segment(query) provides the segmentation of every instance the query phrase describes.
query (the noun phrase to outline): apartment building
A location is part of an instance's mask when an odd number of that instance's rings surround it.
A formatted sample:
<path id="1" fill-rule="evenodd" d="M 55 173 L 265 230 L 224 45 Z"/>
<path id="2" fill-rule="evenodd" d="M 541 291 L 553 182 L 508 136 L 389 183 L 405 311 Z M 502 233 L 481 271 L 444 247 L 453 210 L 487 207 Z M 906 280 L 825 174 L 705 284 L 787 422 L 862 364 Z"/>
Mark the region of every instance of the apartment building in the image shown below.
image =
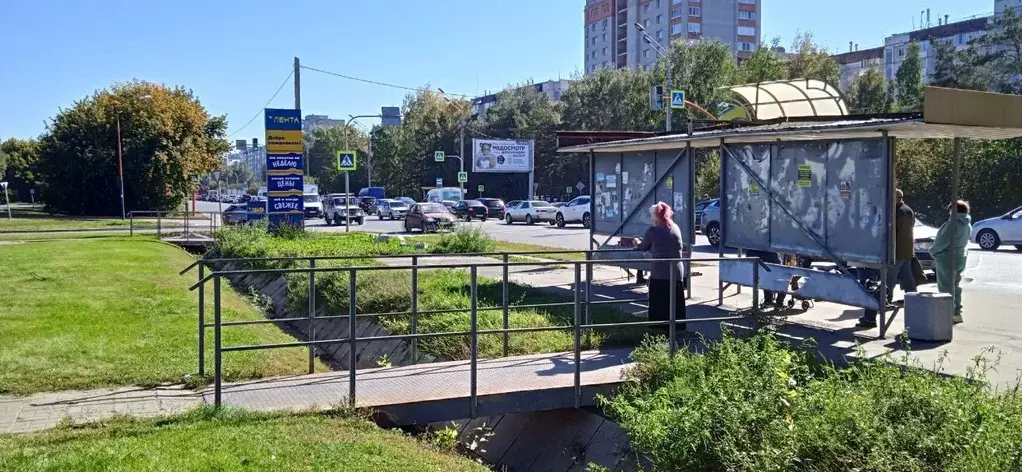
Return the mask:
<path id="1" fill-rule="evenodd" d="M 946 18 L 937 18 L 937 25 L 906 33 L 896 34 L 885 38 L 883 71 L 886 79 L 889 81 L 894 79 L 902 63 L 909 45 L 914 42 L 919 43 L 923 64 L 923 83 L 930 83 L 936 66 L 936 49 L 931 45 L 931 41 L 943 41 L 959 47 L 966 47 L 971 40 L 984 34 L 987 26 L 992 17 L 983 17 L 945 24 Z"/>
<path id="2" fill-rule="evenodd" d="M 874 67 L 882 71 L 884 63 L 884 47 L 879 47 L 859 50 L 857 45 L 850 43 L 848 52 L 832 56 L 839 65 L 840 78 L 839 87 L 843 90 L 847 90 L 851 84 L 855 77 Z"/>
<path id="3" fill-rule="evenodd" d="M 672 41 L 698 41 L 704 39 L 717 39 L 731 46 L 732 52 L 740 59 L 747 57 L 760 45 L 761 0 L 587 0 L 585 7 L 584 33 L 585 43 L 585 73 L 589 74 L 601 68 L 650 69 L 659 58 L 654 47 L 646 43 L 635 25 L 639 23 L 650 37 L 666 48 Z"/>
<path id="4" fill-rule="evenodd" d="M 572 81 L 565 79 L 559 79 L 533 84 L 524 88 L 532 87 L 536 92 L 544 94 L 551 100 L 555 101 L 559 101 L 563 93 L 570 86 Z M 471 111 L 473 116 L 479 115 L 484 113 L 497 102 L 498 94 L 488 94 L 483 96 L 474 98 L 471 105 Z"/>

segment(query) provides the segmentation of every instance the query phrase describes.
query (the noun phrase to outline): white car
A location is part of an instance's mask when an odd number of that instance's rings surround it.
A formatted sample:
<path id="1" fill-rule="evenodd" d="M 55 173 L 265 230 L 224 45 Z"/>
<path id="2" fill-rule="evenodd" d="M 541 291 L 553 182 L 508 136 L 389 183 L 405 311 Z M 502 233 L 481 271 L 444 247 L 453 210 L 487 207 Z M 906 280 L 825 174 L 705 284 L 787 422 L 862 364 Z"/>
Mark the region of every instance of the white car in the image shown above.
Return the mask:
<path id="1" fill-rule="evenodd" d="M 584 228 L 589 228 L 591 223 L 591 200 L 589 196 L 579 196 L 559 208 L 555 216 L 555 221 L 558 227 L 563 227 L 568 223 L 581 223 Z"/>
<path id="2" fill-rule="evenodd" d="M 1014 209 L 1002 216 L 983 220 L 973 224 L 970 240 L 977 244 L 984 250 L 993 251 L 1003 244 L 1008 245 L 1014 245 L 1017 250 L 1022 250 L 1022 207 Z"/>
<path id="3" fill-rule="evenodd" d="M 394 199 L 381 199 L 376 202 L 378 216 L 381 221 L 386 217 L 392 220 L 405 218 L 409 207 L 405 202 Z"/>
<path id="4" fill-rule="evenodd" d="M 505 214 L 505 222 L 509 225 L 516 221 L 522 221 L 530 225 L 538 221 L 554 222 L 556 217 L 557 209 L 549 203 L 545 201 L 530 201 L 526 200 L 518 203 L 512 207 L 507 208 Z"/>

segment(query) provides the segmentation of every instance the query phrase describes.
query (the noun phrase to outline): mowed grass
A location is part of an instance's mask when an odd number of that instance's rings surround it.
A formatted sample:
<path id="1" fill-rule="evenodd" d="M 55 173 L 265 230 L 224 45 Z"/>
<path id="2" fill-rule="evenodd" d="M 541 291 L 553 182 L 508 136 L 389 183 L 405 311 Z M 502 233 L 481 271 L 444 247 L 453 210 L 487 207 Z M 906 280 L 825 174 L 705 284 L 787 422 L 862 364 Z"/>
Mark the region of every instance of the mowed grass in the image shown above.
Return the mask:
<path id="1" fill-rule="evenodd" d="M 488 469 L 471 460 L 441 451 L 399 433 L 383 430 L 366 421 L 337 414 L 270 415 L 227 410 L 216 411 L 206 408 L 169 418 L 154 420 L 117 419 L 102 425 L 57 429 L 41 434 L 0 436 L 0 471 L 183 471 L 204 470 L 227 471 L 309 471 L 334 470 L 350 472 L 373 471 L 401 472 L 406 471 L 484 471 Z"/>
<path id="2" fill-rule="evenodd" d="M 187 290 L 196 281 L 195 272 L 180 277 L 177 272 L 193 261 L 192 256 L 176 247 L 147 238 L 106 238 L 96 239 L 48 241 L 0 245 L 0 393 L 26 394 L 36 392 L 124 385 L 150 386 L 155 384 L 181 382 L 184 375 L 197 372 L 197 292 Z M 225 379 L 233 380 L 299 372 L 307 363 L 307 355 L 300 349 L 235 352 L 225 355 Z M 270 325 L 224 328 L 224 346 L 290 341 L 294 339 Z M 223 284 L 223 320 L 262 319 L 262 314 L 245 299 Z M 207 335 L 207 365 L 211 365 L 212 331 Z M 207 287 L 207 312 L 212 316 L 212 288 Z"/>
<path id="3" fill-rule="evenodd" d="M 46 231 L 69 230 L 112 230 L 129 229 L 130 220 L 111 217 L 84 217 L 49 214 L 34 208 L 14 208 L 11 213 L 12 219 L 7 219 L 6 209 L 0 210 L 0 233 L 16 231 Z M 156 227 L 156 222 L 135 220 L 134 227 Z"/>
<path id="4" fill-rule="evenodd" d="M 497 240 L 493 240 L 494 247 L 492 252 L 528 252 L 567 251 L 567 249 L 533 244 Z M 585 261 L 585 252 L 574 251 L 576 252 L 553 254 L 538 254 L 530 255 L 530 257 L 560 261 Z M 412 243 L 421 242 L 429 244 L 437 244 L 444 235 L 427 235 L 408 237 L 405 239 Z M 519 262 L 529 261 L 529 259 L 518 258 Z"/>

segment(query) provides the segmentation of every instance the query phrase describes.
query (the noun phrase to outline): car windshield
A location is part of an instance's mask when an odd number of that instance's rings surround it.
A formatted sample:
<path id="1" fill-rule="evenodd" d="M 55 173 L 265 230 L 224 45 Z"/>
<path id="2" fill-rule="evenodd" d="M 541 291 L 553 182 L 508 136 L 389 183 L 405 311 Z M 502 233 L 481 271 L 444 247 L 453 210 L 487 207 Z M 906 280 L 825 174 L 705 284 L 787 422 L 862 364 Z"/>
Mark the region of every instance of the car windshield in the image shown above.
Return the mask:
<path id="1" fill-rule="evenodd" d="M 319 195 L 304 195 L 304 201 L 308 203 L 316 203 L 320 202 L 320 198 Z"/>
<path id="2" fill-rule="evenodd" d="M 553 206 L 549 203 L 545 201 L 532 201 L 530 202 L 533 207 L 551 207 Z"/>
<path id="3" fill-rule="evenodd" d="M 392 202 L 388 202 L 389 207 L 393 209 L 405 209 L 408 207 L 404 202 L 398 201 L 390 201 Z"/>
<path id="4" fill-rule="evenodd" d="M 341 206 L 345 205 L 345 198 L 341 197 L 336 197 L 333 201 L 335 206 Z M 347 201 L 348 201 L 347 205 L 356 205 L 358 204 L 357 199 L 353 198 L 348 198 Z"/>
<path id="5" fill-rule="evenodd" d="M 488 199 L 486 200 L 480 200 L 481 202 L 490 207 L 499 207 L 503 205 L 504 204 L 502 200 L 496 199 Z"/>
<path id="6" fill-rule="evenodd" d="M 427 204 L 420 205 L 422 212 L 427 213 L 442 213 L 447 212 L 447 208 L 442 204 L 431 203 Z"/>
<path id="7" fill-rule="evenodd" d="M 467 204 L 468 206 L 477 207 L 484 207 L 487 206 L 482 203 L 477 201 L 468 201 Z"/>

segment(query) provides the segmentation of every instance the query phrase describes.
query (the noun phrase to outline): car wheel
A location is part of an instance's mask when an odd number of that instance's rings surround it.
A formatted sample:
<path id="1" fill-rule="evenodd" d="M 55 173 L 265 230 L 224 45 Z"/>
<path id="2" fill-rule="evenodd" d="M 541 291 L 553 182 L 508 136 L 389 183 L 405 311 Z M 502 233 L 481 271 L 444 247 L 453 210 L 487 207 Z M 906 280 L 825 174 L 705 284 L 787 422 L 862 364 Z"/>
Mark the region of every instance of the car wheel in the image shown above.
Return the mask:
<path id="1" fill-rule="evenodd" d="M 712 223 L 707 226 L 706 233 L 707 238 L 711 246 L 718 247 L 720 243 L 720 235 L 719 224 L 715 223 Z"/>
<path id="2" fill-rule="evenodd" d="M 1000 239 L 996 232 L 990 229 L 984 229 L 977 236 L 977 242 L 982 250 L 992 251 L 997 249 L 1000 245 Z"/>
<path id="3" fill-rule="evenodd" d="M 555 218 L 556 224 L 558 227 L 563 228 L 565 225 L 565 221 L 562 213 L 558 212 Z"/>
<path id="4" fill-rule="evenodd" d="M 410 228 L 410 227 L 407 220 L 405 220 L 404 225 L 403 224 L 405 232 L 410 233 L 412 232 L 412 228 Z"/>
<path id="5" fill-rule="evenodd" d="M 332 224 L 332 220 L 330 218 L 326 217 L 325 218 L 325 222 L 327 226 L 330 226 Z"/>
<path id="6" fill-rule="evenodd" d="M 1014 246 L 1017 251 L 1022 251 L 1022 245 L 1016 245 Z"/>
<path id="7" fill-rule="evenodd" d="M 425 224 L 423 228 L 423 233 L 430 232 L 436 232 L 437 230 L 437 225 L 435 224 Z"/>
<path id="8" fill-rule="evenodd" d="M 487 219 L 488 218 L 484 217 L 480 219 L 480 221 L 485 223 Z"/>
<path id="9" fill-rule="evenodd" d="M 505 216 L 505 220 L 507 225 L 511 225 L 513 222 L 512 217 L 509 213 Z"/>
<path id="10" fill-rule="evenodd" d="M 582 223 L 584 228 L 589 229 L 591 225 L 591 217 L 589 213 L 585 213 L 582 219 Z"/>
<path id="11" fill-rule="evenodd" d="M 391 221 L 395 220 L 395 217 L 393 213 L 391 213 L 389 214 L 389 218 Z"/>
<path id="12" fill-rule="evenodd" d="M 526 224 L 529 225 L 533 225 L 534 223 L 533 219 L 531 215 L 532 214 L 527 214 L 525 220 Z"/>
<path id="13" fill-rule="evenodd" d="M 471 222 L 472 218 L 471 215 L 467 214 L 466 214 L 464 219 L 465 219 L 466 222 Z"/>
<path id="14" fill-rule="evenodd" d="M 356 224 L 359 225 L 363 225 L 365 221 L 364 218 L 364 217 L 356 219 Z"/>
<path id="15" fill-rule="evenodd" d="M 384 217 L 381 211 L 379 214 L 378 212 L 378 217 L 380 221 L 384 220 Z"/>

